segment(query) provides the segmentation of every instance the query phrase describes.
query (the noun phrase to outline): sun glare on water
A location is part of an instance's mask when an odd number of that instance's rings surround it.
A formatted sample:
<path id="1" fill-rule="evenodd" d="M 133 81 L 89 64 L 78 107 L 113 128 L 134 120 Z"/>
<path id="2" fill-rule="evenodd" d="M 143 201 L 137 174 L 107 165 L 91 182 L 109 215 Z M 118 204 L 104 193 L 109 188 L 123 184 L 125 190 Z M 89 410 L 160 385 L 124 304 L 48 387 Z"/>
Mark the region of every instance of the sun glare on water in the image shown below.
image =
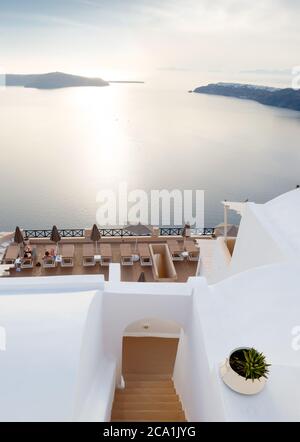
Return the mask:
<path id="1" fill-rule="evenodd" d="M 125 128 L 120 117 L 119 103 L 120 95 L 113 87 L 103 87 L 99 88 L 83 88 L 73 89 L 70 94 L 70 99 L 72 106 L 76 108 L 79 121 L 78 122 L 83 129 L 84 133 L 80 132 L 83 139 L 85 153 L 84 158 L 80 160 L 85 163 L 90 175 L 102 184 L 114 182 L 123 178 L 128 158 L 128 139 Z"/>

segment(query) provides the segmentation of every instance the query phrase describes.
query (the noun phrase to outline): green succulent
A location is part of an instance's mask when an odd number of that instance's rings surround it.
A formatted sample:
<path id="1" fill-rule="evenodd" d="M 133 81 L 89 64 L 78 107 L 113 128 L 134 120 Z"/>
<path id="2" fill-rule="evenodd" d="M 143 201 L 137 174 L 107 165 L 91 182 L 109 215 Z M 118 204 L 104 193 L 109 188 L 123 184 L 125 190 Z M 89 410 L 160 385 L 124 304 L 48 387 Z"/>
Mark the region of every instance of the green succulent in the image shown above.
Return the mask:
<path id="1" fill-rule="evenodd" d="M 266 364 L 266 359 L 264 355 L 253 348 L 249 349 L 237 351 L 233 353 L 230 359 L 230 365 L 239 375 L 243 376 L 246 380 L 251 379 L 254 383 L 254 380 L 262 378 L 268 378 L 269 371 L 268 367 L 272 364 Z"/>

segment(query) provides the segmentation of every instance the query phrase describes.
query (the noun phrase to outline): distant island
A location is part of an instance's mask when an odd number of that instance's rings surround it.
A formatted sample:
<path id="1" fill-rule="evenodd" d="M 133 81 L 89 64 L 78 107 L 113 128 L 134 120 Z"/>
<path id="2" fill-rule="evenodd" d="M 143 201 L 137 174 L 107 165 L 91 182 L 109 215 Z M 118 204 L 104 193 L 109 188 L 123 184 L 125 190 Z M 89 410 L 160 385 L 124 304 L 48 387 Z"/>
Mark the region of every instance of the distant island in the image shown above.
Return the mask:
<path id="1" fill-rule="evenodd" d="M 6 74 L 6 86 L 10 87 L 16 86 L 28 88 L 45 89 L 55 89 L 71 87 L 99 87 L 108 86 L 111 82 L 106 81 L 100 78 L 91 78 L 87 77 L 68 74 L 60 72 L 50 72 L 52 73 L 38 74 Z M 143 82 L 127 81 L 113 81 L 113 83 L 141 83 Z"/>
<path id="2" fill-rule="evenodd" d="M 218 83 L 214 84 L 210 84 L 206 86 L 197 87 L 193 92 L 198 93 L 231 97 L 256 101 L 264 105 L 273 106 L 280 108 L 285 108 L 293 110 L 300 111 L 300 92 L 291 88 L 286 88 L 282 89 L 264 86 L 259 86 L 246 84 L 232 83 Z"/>

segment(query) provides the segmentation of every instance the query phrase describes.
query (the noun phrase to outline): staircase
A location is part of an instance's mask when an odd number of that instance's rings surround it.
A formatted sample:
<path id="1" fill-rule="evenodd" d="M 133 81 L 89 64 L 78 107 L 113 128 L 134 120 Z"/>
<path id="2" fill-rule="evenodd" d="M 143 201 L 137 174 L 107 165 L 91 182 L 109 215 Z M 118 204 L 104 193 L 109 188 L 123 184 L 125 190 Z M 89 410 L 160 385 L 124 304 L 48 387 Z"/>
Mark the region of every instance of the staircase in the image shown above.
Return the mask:
<path id="1" fill-rule="evenodd" d="M 112 410 L 111 421 L 124 422 L 136 422 L 140 421 L 147 422 L 153 421 L 160 422 L 185 422 L 185 417 L 181 403 L 175 389 L 170 375 L 148 374 L 128 374 L 124 376 L 125 380 L 125 389 L 116 389 Z"/>

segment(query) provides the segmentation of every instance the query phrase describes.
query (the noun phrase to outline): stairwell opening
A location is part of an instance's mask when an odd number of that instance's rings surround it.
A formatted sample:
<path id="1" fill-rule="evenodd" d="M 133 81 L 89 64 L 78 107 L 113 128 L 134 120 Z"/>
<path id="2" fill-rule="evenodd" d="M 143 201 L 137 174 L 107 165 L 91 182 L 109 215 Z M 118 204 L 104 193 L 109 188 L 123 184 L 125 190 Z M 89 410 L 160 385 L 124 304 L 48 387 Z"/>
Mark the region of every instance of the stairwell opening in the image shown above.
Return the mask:
<path id="1" fill-rule="evenodd" d="M 172 379 L 177 352 L 181 329 L 181 325 L 173 321 L 163 320 L 152 318 L 145 318 L 131 324 L 124 330 L 122 350 L 122 374 L 124 381 L 124 388 L 116 390 L 112 412 L 113 421 L 185 421 L 182 405 L 175 389 Z"/>

